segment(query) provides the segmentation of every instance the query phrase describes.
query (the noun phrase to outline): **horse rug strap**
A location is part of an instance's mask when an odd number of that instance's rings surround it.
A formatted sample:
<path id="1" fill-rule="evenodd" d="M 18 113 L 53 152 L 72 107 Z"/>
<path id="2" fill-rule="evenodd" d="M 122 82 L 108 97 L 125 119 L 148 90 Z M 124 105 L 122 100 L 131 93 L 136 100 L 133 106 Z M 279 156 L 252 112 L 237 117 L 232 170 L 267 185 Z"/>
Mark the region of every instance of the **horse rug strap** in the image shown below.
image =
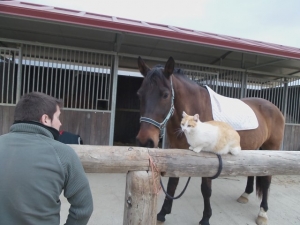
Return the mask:
<path id="1" fill-rule="evenodd" d="M 253 110 L 245 103 L 239 99 L 233 98 L 229 98 L 218 94 L 206 85 L 206 87 L 210 95 L 211 103 L 212 107 L 213 119 L 216 121 L 222 121 L 227 123 L 232 126 L 236 130 L 245 130 L 256 129 L 258 126 L 258 121 L 256 116 Z"/>

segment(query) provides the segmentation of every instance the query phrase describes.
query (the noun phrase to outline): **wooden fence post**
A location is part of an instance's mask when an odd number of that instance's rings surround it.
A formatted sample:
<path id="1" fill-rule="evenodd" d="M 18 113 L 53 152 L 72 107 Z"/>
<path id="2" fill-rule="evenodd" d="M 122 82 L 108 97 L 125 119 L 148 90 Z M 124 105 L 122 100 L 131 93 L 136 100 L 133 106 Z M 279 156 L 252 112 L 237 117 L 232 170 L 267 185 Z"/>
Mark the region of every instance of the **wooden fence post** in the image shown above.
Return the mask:
<path id="1" fill-rule="evenodd" d="M 154 182 L 152 176 L 152 172 L 140 171 L 132 171 L 127 173 L 126 182 L 125 203 L 124 210 L 123 225 L 145 225 L 143 224 L 152 225 L 156 225 L 157 219 L 157 194 L 155 193 L 155 189 L 153 185 L 155 183 L 157 188 L 159 185 L 159 175 L 155 174 Z"/>

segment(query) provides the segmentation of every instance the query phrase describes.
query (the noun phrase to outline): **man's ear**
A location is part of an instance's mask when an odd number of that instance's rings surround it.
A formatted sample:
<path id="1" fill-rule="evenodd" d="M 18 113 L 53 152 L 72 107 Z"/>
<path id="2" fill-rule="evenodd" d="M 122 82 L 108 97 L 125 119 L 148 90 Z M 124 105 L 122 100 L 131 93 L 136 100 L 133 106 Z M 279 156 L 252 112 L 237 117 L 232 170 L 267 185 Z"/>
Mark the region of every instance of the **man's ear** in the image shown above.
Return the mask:
<path id="1" fill-rule="evenodd" d="M 40 124 L 41 122 L 42 124 L 47 126 L 51 126 L 51 121 L 48 115 L 47 114 L 43 114 L 40 120 Z"/>

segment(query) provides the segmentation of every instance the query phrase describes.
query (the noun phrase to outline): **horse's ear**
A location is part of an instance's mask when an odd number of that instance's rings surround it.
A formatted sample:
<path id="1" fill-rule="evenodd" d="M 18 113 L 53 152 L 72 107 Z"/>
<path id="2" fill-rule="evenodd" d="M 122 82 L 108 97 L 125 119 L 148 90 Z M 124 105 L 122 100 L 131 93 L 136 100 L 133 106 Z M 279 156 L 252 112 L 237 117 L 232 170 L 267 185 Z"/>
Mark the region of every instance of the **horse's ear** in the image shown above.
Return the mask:
<path id="1" fill-rule="evenodd" d="M 166 77 L 169 78 L 173 73 L 175 65 L 175 62 L 173 58 L 174 57 L 170 57 L 167 62 L 165 66 L 164 72 Z"/>
<path id="2" fill-rule="evenodd" d="M 141 74 L 142 74 L 145 78 L 147 74 L 150 69 L 149 68 L 145 63 L 141 57 L 139 55 L 138 60 L 138 67 Z"/>
<path id="3" fill-rule="evenodd" d="M 197 114 L 195 114 L 193 118 L 195 122 L 196 120 L 196 123 L 199 119 L 199 115 Z"/>

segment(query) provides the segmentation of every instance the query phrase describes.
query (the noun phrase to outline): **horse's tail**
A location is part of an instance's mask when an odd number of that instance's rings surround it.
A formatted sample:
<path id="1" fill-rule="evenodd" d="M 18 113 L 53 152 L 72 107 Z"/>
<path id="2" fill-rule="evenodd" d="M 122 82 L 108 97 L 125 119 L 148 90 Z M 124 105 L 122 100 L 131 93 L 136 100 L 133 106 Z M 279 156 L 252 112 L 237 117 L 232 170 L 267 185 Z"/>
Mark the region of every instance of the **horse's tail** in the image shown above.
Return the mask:
<path id="1" fill-rule="evenodd" d="M 272 176 L 257 176 L 256 179 L 256 193 L 259 198 L 261 198 L 263 194 L 264 189 L 265 191 L 269 189 L 271 181 Z"/>

